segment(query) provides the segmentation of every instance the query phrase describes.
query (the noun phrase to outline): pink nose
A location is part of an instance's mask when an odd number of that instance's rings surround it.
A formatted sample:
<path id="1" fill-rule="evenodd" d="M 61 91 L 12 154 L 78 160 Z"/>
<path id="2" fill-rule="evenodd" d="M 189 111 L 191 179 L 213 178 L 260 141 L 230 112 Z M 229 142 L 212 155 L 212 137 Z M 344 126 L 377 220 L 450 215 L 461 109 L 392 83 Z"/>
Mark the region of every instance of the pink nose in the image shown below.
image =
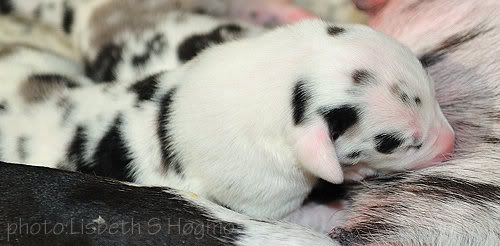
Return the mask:
<path id="1" fill-rule="evenodd" d="M 446 160 L 449 159 L 454 151 L 455 141 L 455 134 L 453 130 L 448 126 L 446 126 L 441 128 L 437 131 L 438 136 L 433 146 L 433 148 L 435 151 L 436 155 L 432 162 L 441 162 Z"/>

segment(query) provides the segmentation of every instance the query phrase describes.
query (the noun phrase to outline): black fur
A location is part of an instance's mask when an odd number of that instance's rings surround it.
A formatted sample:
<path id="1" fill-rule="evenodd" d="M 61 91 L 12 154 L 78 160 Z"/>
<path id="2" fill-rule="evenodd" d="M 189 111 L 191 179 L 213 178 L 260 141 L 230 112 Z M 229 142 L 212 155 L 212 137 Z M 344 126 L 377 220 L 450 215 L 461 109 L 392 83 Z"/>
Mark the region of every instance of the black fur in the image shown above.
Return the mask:
<path id="1" fill-rule="evenodd" d="M 159 78 L 164 73 L 158 73 L 147 77 L 144 79 L 138 81 L 129 88 L 129 91 L 133 92 L 137 94 L 137 99 L 139 102 L 152 100 L 152 99 L 156 92 L 158 88 L 158 84 L 160 83 Z"/>
<path id="2" fill-rule="evenodd" d="M 473 40 L 478 37 L 487 33 L 493 29 L 489 29 L 485 30 L 480 27 L 475 27 L 475 28 L 466 32 L 457 34 L 452 36 L 448 38 L 444 41 L 436 48 L 424 54 L 420 58 L 421 63 L 425 67 L 429 67 L 434 65 L 438 63 L 444 59 L 447 53 L 452 52 L 456 50 L 461 46 Z"/>
<path id="3" fill-rule="evenodd" d="M 358 158 L 361 154 L 361 152 L 359 151 L 354 151 L 347 155 L 348 158 L 353 159 Z"/>
<path id="4" fill-rule="evenodd" d="M 415 97 L 414 99 L 414 103 L 415 102 L 417 106 L 421 106 L 422 102 L 421 98 L 419 97 Z"/>
<path id="5" fill-rule="evenodd" d="M 77 83 L 70 79 L 62 75 L 58 74 L 33 74 L 35 75 L 31 75 L 28 79 L 28 81 L 37 81 L 37 83 L 53 84 L 57 84 L 62 85 L 70 89 L 80 87 Z"/>
<path id="6" fill-rule="evenodd" d="M 126 141 L 123 139 L 121 130 L 122 124 L 122 119 L 120 114 L 115 120 L 110 128 L 100 141 L 93 156 L 93 159 L 91 164 L 78 167 L 78 171 L 85 173 L 94 174 L 100 176 L 108 177 L 123 181 L 132 182 L 134 181 L 129 170 L 129 165 L 133 160 L 130 156 Z"/>
<path id="7" fill-rule="evenodd" d="M 343 184 L 339 185 L 340 184 L 333 184 L 324 180 L 320 179 L 311 192 L 307 198 L 306 197 L 305 203 L 310 202 L 315 202 L 321 204 L 329 204 L 335 201 L 339 201 L 343 199 L 347 198 L 348 194 L 347 186 Z"/>
<path id="8" fill-rule="evenodd" d="M 298 125 L 302 124 L 304 120 L 304 116 L 308 106 L 308 102 L 311 98 L 311 95 L 305 87 L 306 86 L 304 81 L 299 81 L 295 86 L 293 91 L 292 98 L 292 106 L 294 125 Z"/>
<path id="9" fill-rule="evenodd" d="M 200 53 L 200 52 L 213 45 L 223 43 L 229 39 L 224 34 L 229 34 L 235 36 L 241 35 L 243 28 L 238 25 L 234 24 L 228 24 L 219 27 L 209 33 L 205 34 L 200 34 L 194 35 L 188 38 L 182 43 L 179 45 L 178 52 L 178 57 L 181 62 L 186 62 L 192 59 Z"/>
<path id="10" fill-rule="evenodd" d="M 418 192 L 421 196 L 438 197 L 441 199 L 459 200 L 476 204 L 483 204 L 487 202 L 496 202 L 500 201 L 500 187 L 496 185 L 476 182 L 459 178 L 455 178 L 447 176 L 424 176 L 417 180 L 405 182 L 405 184 L 412 185 L 426 184 L 423 186 L 418 186 Z"/>
<path id="11" fill-rule="evenodd" d="M 345 28 L 335 26 L 331 26 L 327 28 L 327 33 L 332 36 L 336 36 L 345 32 L 346 31 Z"/>
<path id="12" fill-rule="evenodd" d="M 122 53 L 123 47 L 119 45 L 113 44 L 109 44 L 102 47 L 95 59 L 91 62 L 87 61 L 85 65 L 85 69 L 86 75 L 92 79 L 97 82 L 110 82 L 116 79 L 115 71 L 116 73 L 116 67 L 122 60 Z"/>
<path id="13" fill-rule="evenodd" d="M 7 101 L 1 101 L 0 104 L 0 113 L 4 112 L 8 110 L 8 105 Z"/>
<path id="14" fill-rule="evenodd" d="M 381 153 L 385 154 L 389 154 L 394 152 L 394 150 L 398 148 L 403 142 L 403 141 L 397 134 L 393 133 L 383 133 L 385 134 L 380 134 L 376 136 L 375 136 L 374 140 L 376 144 L 376 150 Z"/>
<path id="15" fill-rule="evenodd" d="M 75 131 L 73 138 L 68 148 L 67 153 L 67 159 L 69 163 L 76 165 L 78 171 L 79 168 L 80 169 L 84 168 L 88 164 L 86 163 L 84 153 L 85 155 L 87 141 L 86 136 L 86 129 L 82 126 L 78 126 L 76 130 Z"/>
<path id="16" fill-rule="evenodd" d="M 12 0 L 0 0 L 0 14 L 7 14 L 11 13 L 14 9 L 14 7 L 11 1 Z"/>
<path id="17" fill-rule="evenodd" d="M 207 210 L 176 194 L 174 190 L 167 188 L 129 186 L 114 180 L 100 177 L 46 168 L 0 163 L 0 188 L 3 192 L 0 201 L 0 244 L 4 245 L 148 245 L 211 246 L 234 245 L 244 236 L 245 226 L 218 219 Z"/>
<path id="18" fill-rule="evenodd" d="M 332 140 L 336 140 L 350 128 L 356 124 L 359 120 L 359 114 L 358 116 L 359 109 L 352 105 L 344 105 L 337 108 L 326 110 L 328 109 L 320 109 L 320 113 L 324 118 L 328 124 L 329 130 Z"/>
<path id="19" fill-rule="evenodd" d="M 74 11 L 71 7 L 67 6 L 64 7 L 63 22 L 62 20 L 63 25 L 62 26 L 65 33 L 71 33 L 74 20 Z"/>
<path id="20" fill-rule="evenodd" d="M 368 84 L 369 82 L 373 82 L 375 77 L 373 73 L 365 69 L 357 69 L 359 70 L 355 70 L 352 74 L 352 79 L 355 84 Z"/>
<path id="21" fill-rule="evenodd" d="M 482 137 L 483 142 L 491 144 L 500 144 L 500 139 L 499 137 L 489 136 L 486 136 Z"/>
<path id="22" fill-rule="evenodd" d="M 152 55 L 162 53 L 166 45 L 166 41 L 164 35 L 160 33 L 157 33 L 152 39 L 147 42 L 145 47 L 146 49 L 144 53 L 139 55 L 134 56 L 132 59 L 132 64 L 135 66 L 143 66 L 148 62 Z"/>
<path id="23" fill-rule="evenodd" d="M 172 88 L 168 93 L 164 95 L 160 103 L 160 109 L 158 117 L 158 132 L 157 132 L 160 142 L 161 147 L 162 161 L 167 170 L 171 168 L 178 174 L 182 174 L 183 170 L 180 161 L 173 148 L 172 137 L 170 131 L 170 123 L 171 105 L 176 92 L 176 88 Z"/>

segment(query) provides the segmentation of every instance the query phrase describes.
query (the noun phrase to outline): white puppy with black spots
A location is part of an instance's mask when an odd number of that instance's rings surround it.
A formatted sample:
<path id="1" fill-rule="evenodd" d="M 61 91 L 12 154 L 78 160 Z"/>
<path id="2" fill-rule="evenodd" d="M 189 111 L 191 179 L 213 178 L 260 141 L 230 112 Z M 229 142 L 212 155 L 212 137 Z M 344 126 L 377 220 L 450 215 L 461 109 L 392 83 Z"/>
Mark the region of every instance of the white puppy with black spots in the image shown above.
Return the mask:
<path id="1" fill-rule="evenodd" d="M 280 28 L 260 36 L 231 42 L 210 48 L 191 61 L 174 71 L 152 75 L 135 83 L 119 83 L 88 85 L 92 81 L 80 76 L 31 73 L 32 67 L 15 62 L 16 50 L 7 51 L 0 61 L 3 71 L 13 71 L 0 74 L 0 79 L 11 84 L 10 90 L 0 90 L 3 107 L 0 117 L 2 161 L 34 164 L 85 172 L 143 184 L 168 186 L 197 193 L 215 202 L 256 218 L 282 218 L 299 207 L 319 177 L 335 184 L 344 180 L 342 165 L 352 165 L 384 171 L 418 168 L 431 164 L 451 152 L 453 145 L 453 131 L 444 117 L 434 97 L 433 83 L 411 52 L 393 40 L 366 27 L 355 25 L 333 26 L 318 19 Z M 42 91 L 42 96 L 32 96 L 35 91 Z"/>

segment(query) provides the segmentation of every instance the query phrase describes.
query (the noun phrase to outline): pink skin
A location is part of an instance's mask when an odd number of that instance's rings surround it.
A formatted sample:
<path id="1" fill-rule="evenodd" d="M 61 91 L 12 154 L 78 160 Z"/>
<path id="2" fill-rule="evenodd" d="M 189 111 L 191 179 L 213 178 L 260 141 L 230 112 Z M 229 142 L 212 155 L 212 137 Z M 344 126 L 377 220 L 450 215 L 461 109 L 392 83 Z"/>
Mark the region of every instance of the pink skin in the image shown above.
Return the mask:
<path id="1" fill-rule="evenodd" d="M 295 5 L 289 0 L 255 0 L 251 1 L 247 0 L 233 0 L 230 11 L 230 15 L 236 17 L 241 18 L 254 23 L 266 26 L 272 26 L 293 23 L 304 19 L 316 17 L 313 14 L 306 10 Z"/>
<path id="2" fill-rule="evenodd" d="M 352 0 L 356 7 L 361 10 L 367 13 L 370 17 L 369 22 L 370 26 L 374 26 L 376 24 L 377 20 L 377 14 L 388 4 L 389 0 Z"/>
<path id="3" fill-rule="evenodd" d="M 452 129 L 448 126 L 442 126 L 435 130 L 433 135 L 438 135 L 433 145 L 432 149 L 434 149 L 437 153 L 431 161 L 418 164 L 412 169 L 421 169 L 441 164 L 444 161 L 448 160 L 454 152 L 455 140 L 455 134 Z"/>
<path id="4" fill-rule="evenodd" d="M 306 128 L 299 129 L 297 133 L 297 139 L 296 146 L 299 159 L 304 168 L 316 176 L 321 178 L 329 182 L 338 184 L 343 181 L 343 173 L 340 165 L 336 157 L 336 153 L 333 144 L 330 139 L 328 128 L 323 121 L 317 121 L 316 123 Z"/>

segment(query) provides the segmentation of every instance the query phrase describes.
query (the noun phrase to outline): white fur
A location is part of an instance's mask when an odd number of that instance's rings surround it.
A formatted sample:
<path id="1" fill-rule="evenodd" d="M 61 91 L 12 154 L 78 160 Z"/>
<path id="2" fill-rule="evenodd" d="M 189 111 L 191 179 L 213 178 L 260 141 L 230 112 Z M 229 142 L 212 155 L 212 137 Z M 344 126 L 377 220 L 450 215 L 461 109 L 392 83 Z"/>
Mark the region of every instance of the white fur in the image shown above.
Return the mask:
<path id="1" fill-rule="evenodd" d="M 63 91 L 62 95 L 69 97 L 75 106 L 69 119 L 50 141 L 44 133 L 49 125 L 61 125 L 61 119 L 56 117 L 60 109 L 54 106 L 60 97 L 50 98 L 40 104 L 29 105 L 28 109 L 39 108 L 44 109 L 30 119 L 31 130 L 38 133 L 29 133 L 28 163 L 41 163 L 52 167 L 56 164 L 77 168 L 64 157 L 77 126 L 82 125 L 86 128 L 85 162 L 92 166 L 92 158 L 101 139 L 119 114 L 123 117 L 120 133 L 125 139 L 133 161 L 128 165 L 135 181 L 189 190 L 224 204 L 236 210 L 257 217 L 280 218 L 299 207 L 316 180 L 306 167 L 310 164 L 299 161 L 295 144 L 299 130 L 322 120 L 316 113 L 320 107 L 330 108 L 349 103 L 362 105 L 368 114 L 371 110 L 364 97 L 351 97 L 346 90 L 354 88 L 350 74 L 360 60 L 378 59 L 377 66 L 367 62 L 359 66 L 372 70 L 383 78 L 362 90 L 389 90 L 387 80 L 405 79 L 410 88 L 420 92 L 422 99 L 430 106 L 422 108 L 422 120 L 433 122 L 444 119 L 431 117 L 439 111 L 431 97 L 432 87 L 418 62 L 410 53 L 395 42 L 365 27 L 344 25 L 346 32 L 334 37 L 327 34 L 328 24 L 321 21 L 307 21 L 296 25 L 280 28 L 270 33 L 211 48 L 186 65 L 161 77 L 160 87 L 153 101 L 140 103 L 140 109 L 135 108 L 136 95 L 128 91 L 128 83 L 89 86 Z M 173 147 L 180 160 L 184 178 L 177 177 L 170 169 L 166 172 L 160 160 L 161 152 L 157 140 L 158 103 L 162 96 L 173 87 L 178 88 L 173 98 L 169 129 L 172 136 Z M 307 110 L 304 126 L 293 126 L 291 100 L 294 84 L 304 78 L 314 95 Z M 348 135 L 370 142 L 374 131 L 383 129 L 367 129 L 353 129 Z M 404 153 L 399 153 L 400 165 L 385 169 L 410 168 L 416 160 L 406 161 Z M 388 110 L 399 108 L 397 100 L 389 100 L 379 106 Z M 334 146 L 341 149 L 351 141 L 343 136 Z M 6 153 L 14 153 L 17 145 L 12 143 L 4 146 Z M 374 114 L 373 119 L 360 116 L 360 124 L 378 119 Z M 45 153 L 52 153 L 49 160 L 33 158 Z M 60 146 L 50 152 L 36 146 Z M 16 132 L 4 130 L 6 135 L 13 133 L 12 139 L 19 137 Z M 20 161 L 9 155 L 2 157 L 8 161 Z M 389 160 L 381 154 L 377 154 L 379 160 Z M 415 154 L 427 155 L 431 153 L 423 151 Z M 22 130 L 19 124 L 9 124 Z M 75 77 L 76 82 L 86 79 Z"/>

